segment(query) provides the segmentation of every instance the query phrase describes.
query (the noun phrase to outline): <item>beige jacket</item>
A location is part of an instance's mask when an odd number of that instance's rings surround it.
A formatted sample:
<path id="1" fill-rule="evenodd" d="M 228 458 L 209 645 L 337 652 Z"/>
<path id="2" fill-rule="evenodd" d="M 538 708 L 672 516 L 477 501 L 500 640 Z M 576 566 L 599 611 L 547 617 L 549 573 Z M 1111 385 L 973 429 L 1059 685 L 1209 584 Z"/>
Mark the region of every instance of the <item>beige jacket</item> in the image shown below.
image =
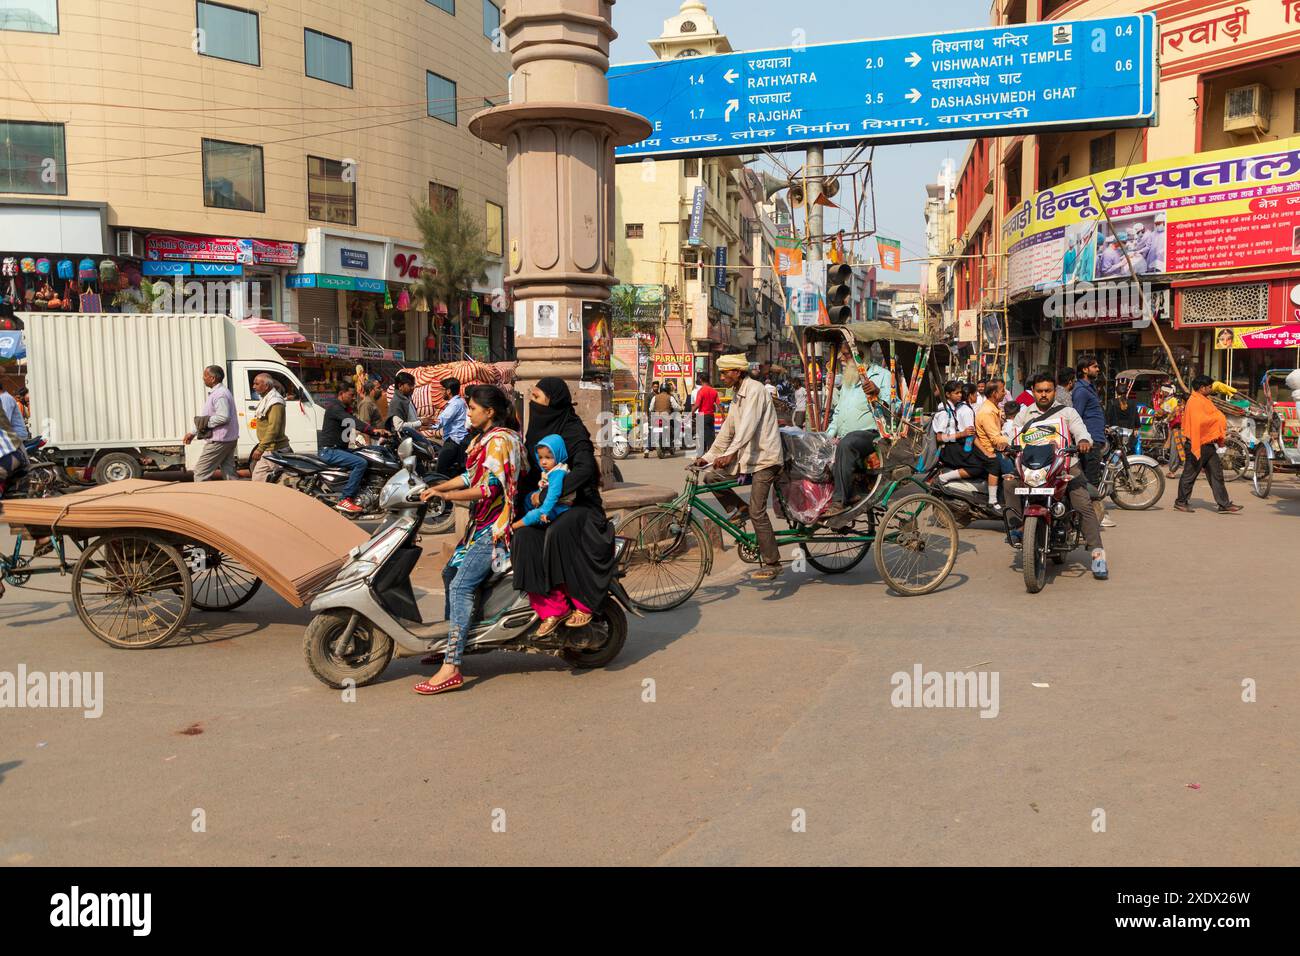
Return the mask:
<path id="1" fill-rule="evenodd" d="M 762 384 L 749 377 L 745 377 L 733 398 L 725 422 L 704 460 L 711 464 L 716 458 L 736 452 L 737 460 L 723 471 L 729 474 L 752 474 L 770 466 L 783 464 L 783 455 L 776 409 Z"/>

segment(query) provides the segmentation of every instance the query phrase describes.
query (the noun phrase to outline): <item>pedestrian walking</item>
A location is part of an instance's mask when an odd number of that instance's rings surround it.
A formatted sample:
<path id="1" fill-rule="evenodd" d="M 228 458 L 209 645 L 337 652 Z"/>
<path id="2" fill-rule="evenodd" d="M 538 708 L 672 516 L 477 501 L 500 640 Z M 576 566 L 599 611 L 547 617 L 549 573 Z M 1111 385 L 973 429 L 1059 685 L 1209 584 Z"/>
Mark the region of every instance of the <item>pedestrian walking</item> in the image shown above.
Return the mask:
<path id="1" fill-rule="evenodd" d="M 1220 514 L 1236 514 L 1244 509 L 1231 501 L 1224 480 L 1219 448 L 1225 445 L 1227 430 L 1226 416 L 1210 400 L 1213 382 L 1209 376 L 1199 375 L 1191 382 L 1192 391 L 1183 414 L 1182 428 L 1186 462 L 1179 482 L 1178 495 L 1174 507 L 1178 511 L 1188 513 L 1192 511 L 1189 500 L 1197 476 L 1204 471 L 1209 482 Z"/>
<path id="2" fill-rule="evenodd" d="M 277 382 L 268 373 L 260 373 L 254 378 L 253 389 L 261 398 L 253 414 L 253 423 L 259 440 L 250 457 L 252 468 L 251 479 L 256 482 L 268 482 L 277 469 L 264 458 L 267 453 L 290 450 L 290 444 L 286 434 L 286 402 Z"/>
<path id="3" fill-rule="evenodd" d="M 236 457 L 238 442 L 238 425 L 233 396 L 224 382 L 225 373 L 222 367 L 214 365 L 203 369 L 203 384 L 210 390 L 200 415 L 195 420 L 196 429 L 184 436 L 183 443 L 189 446 L 197 437 L 205 442 L 194 468 L 194 482 L 210 481 L 214 471 L 220 470 L 224 479 L 233 480 L 237 478 Z"/>
<path id="4" fill-rule="evenodd" d="M 651 443 L 647 445 L 645 456 L 648 457 L 652 448 L 657 451 L 665 449 L 671 454 L 672 448 L 670 441 L 670 419 L 672 408 L 672 396 L 655 381 L 650 403 L 651 415 Z"/>
<path id="5" fill-rule="evenodd" d="M 700 451 L 705 454 L 712 446 L 716 437 L 716 415 L 719 399 L 718 391 L 709 384 L 707 373 L 700 373 L 697 377 L 697 386 L 693 399 L 698 432 L 701 437 Z"/>
<path id="6" fill-rule="evenodd" d="M 794 394 L 794 422 L 795 426 L 801 429 L 805 428 L 807 415 L 807 390 L 802 379 L 798 379 Z"/>
<path id="7" fill-rule="evenodd" d="M 1085 354 L 1076 361 L 1077 379 L 1070 396 L 1073 406 L 1083 420 L 1088 431 L 1096 439 L 1088 452 L 1080 455 L 1080 463 L 1092 494 L 1096 494 L 1102 482 L 1103 474 L 1103 447 L 1106 435 L 1104 410 L 1094 384 L 1100 376 L 1100 365 L 1094 356 Z M 1093 507 L 1103 528 L 1114 527 L 1114 522 L 1106 517 L 1103 501 L 1094 498 Z"/>

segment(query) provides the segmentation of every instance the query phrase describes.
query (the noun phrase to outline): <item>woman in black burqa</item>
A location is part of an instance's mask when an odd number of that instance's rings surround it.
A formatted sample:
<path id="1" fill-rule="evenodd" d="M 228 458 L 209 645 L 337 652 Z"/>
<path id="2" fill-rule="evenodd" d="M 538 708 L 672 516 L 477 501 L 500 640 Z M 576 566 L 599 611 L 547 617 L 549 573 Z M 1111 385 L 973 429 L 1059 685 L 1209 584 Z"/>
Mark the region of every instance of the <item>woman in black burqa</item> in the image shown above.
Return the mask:
<path id="1" fill-rule="evenodd" d="M 537 442 L 548 435 L 559 435 L 567 446 L 569 471 L 564 483 L 564 498 L 574 495 L 571 508 L 548 525 L 517 529 L 512 547 L 514 586 L 518 590 L 571 602 L 574 608 L 565 623 L 573 628 L 589 623 L 591 612 L 601 608 L 614 572 L 614 529 L 604 512 L 599 490 L 600 473 L 589 431 L 576 412 L 568 386 L 562 379 L 550 377 L 541 379 L 531 391 L 525 446 L 531 462 L 535 462 Z M 519 482 L 519 507 L 529 508 L 527 498 L 537 487 L 540 470 L 534 466 Z"/>

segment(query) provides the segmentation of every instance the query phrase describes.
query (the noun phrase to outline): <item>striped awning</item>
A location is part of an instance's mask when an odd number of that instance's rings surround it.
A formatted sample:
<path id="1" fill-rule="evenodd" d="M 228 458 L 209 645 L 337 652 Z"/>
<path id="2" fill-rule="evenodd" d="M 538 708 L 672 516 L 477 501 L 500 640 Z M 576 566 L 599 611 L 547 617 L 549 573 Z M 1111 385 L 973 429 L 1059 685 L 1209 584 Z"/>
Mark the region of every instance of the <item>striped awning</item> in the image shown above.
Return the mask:
<path id="1" fill-rule="evenodd" d="M 278 347 L 297 347 L 310 348 L 310 344 L 305 337 L 293 329 L 283 324 L 268 320 L 254 317 L 239 320 L 238 325 L 254 333 L 270 345 Z"/>

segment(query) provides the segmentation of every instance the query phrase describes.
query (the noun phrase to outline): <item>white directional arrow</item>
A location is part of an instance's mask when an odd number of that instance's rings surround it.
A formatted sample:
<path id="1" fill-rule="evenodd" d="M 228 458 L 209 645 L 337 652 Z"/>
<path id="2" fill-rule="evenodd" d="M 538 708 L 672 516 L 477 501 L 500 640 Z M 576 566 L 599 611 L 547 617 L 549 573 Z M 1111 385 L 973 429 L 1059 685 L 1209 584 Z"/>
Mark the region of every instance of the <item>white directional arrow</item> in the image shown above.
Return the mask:
<path id="1" fill-rule="evenodd" d="M 724 73 L 724 78 L 728 84 L 734 84 L 734 82 L 740 75 L 736 70 L 732 69 Z"/>
<path id="2" fill-rule="evenodd" d="M 921 61 L 922 57 L 917 53 L 913 51 L 906 59 L 906 61 L 910 67 L 915 68 Z"/>
<path id="3" fill-rule="evenodd" d="M 739 109 L 740 104 L 738 99 L 731 99 L 728 102 L 724 117 L 724 122 L 730 122 L 733 112 Z M 918 92 L 918 99 L 920 95 Z"/>
<path id="4" fill-rule="evenodd" d="M 914 104 L 923 96 L 919 91 L 914 88 L 907 94 L 904 97 Z"/>

